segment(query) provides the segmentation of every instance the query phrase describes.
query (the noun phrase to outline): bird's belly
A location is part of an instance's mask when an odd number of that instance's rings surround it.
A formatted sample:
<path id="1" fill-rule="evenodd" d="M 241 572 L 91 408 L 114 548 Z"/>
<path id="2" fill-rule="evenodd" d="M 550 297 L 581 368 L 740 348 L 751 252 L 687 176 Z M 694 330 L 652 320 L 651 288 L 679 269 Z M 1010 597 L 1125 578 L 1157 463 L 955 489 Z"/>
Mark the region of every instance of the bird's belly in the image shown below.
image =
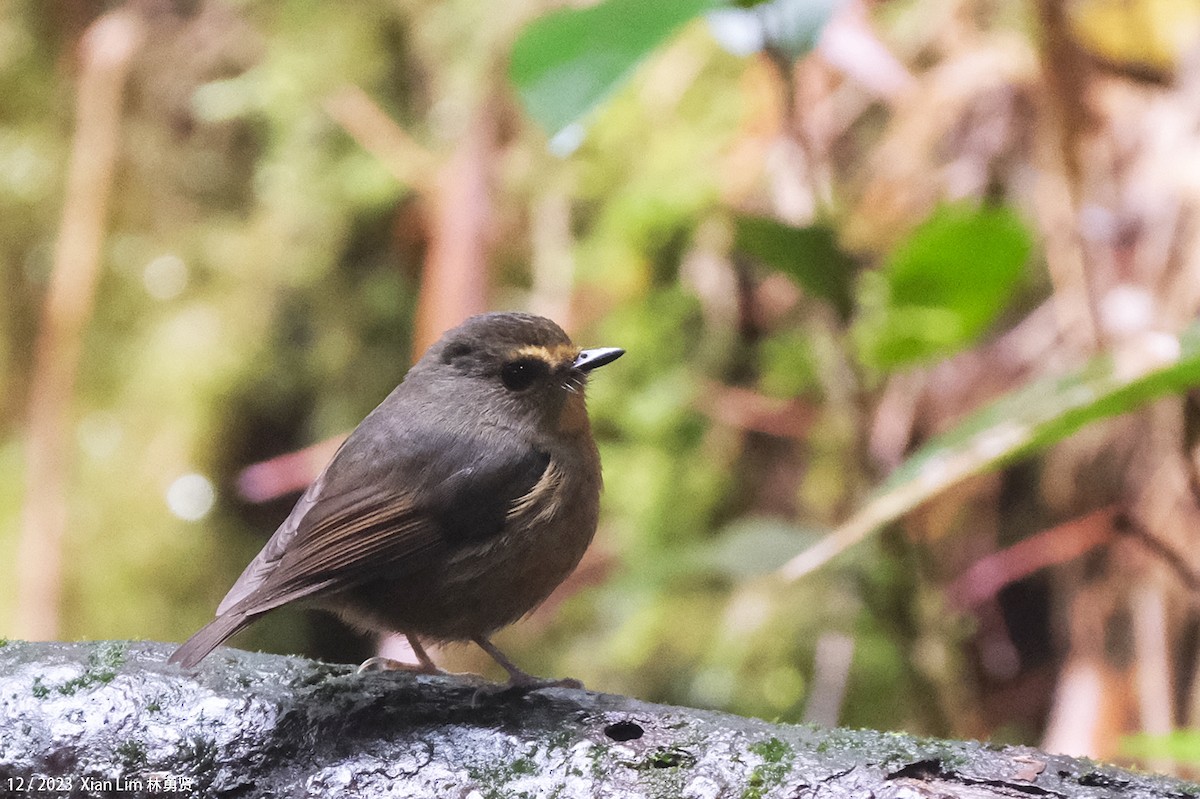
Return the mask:
<path id="1" fill-rule="evenodd" d="M 518 620 L 541 604 L 577 565 L 592 538 L 597 522 L 596 499 L 589 501 L 559 503 L 552 513 L 547 508 L 531 509 L 526 518 L 512 517 L 497 537 L 446 550 L 431 566 L 398 579 L 379 579 L 342 594 L 334 608 L 350 622 L 377 631 L 405 632 L 436 640 L 466 640 L 491 633 Z"/>

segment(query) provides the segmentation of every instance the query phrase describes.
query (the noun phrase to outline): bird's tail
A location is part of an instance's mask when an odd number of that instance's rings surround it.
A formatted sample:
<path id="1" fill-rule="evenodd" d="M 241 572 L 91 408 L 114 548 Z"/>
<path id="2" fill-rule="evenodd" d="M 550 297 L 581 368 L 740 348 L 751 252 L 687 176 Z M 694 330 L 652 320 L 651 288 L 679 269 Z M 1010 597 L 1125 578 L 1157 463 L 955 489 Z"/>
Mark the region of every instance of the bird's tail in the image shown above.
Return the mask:
<path id="1" fill-rule="evenodd" d="M 238 631 L 249 625 L 253 618 L 239 612 L 231 612 L 219 616 L 195 633 L 170 656 L 168 662 L 189 668 L 195 665 L 215 648 Z"/>

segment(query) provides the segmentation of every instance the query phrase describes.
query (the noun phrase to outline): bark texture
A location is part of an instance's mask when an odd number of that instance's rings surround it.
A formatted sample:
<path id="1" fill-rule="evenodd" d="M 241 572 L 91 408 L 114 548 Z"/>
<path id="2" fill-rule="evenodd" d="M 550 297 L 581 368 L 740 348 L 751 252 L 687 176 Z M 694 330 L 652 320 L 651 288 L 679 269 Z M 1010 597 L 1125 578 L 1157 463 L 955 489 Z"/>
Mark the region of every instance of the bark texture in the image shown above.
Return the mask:
<path id="1" fill-rule="evenodd" d="M 146 642 L 38 643 L 0 641 L 0 795 L 95 797 L 175 796 L 254 797 L 462 797 L 466 799 L 636 797 L 771 799 L 918 799 L 922 797 L 1198 797 L 1200 786 L 1023 748 L 915 738 L 899 734 L 774 724 L 713 712 L 651 704 L 628 698 L 560 688 L 518 693 L 468 679 L 392 673 L 355 674 L 352 667 L 221 648 L 191 672 L 165 664 L 170 645 Z"/>

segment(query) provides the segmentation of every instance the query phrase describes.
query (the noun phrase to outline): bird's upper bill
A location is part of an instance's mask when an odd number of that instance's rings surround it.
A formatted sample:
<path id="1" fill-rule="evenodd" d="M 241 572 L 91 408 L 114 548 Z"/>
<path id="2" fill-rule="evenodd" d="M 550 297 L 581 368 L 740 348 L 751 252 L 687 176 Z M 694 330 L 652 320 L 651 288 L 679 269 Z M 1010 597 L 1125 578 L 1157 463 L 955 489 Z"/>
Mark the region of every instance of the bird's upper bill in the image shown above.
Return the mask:
<path id="1" fill-rule="evenodd" d="M 622 356 L 626 352 L 620 348 L 595 348 L 580 351 L 574 359 L 573 364 L 574 368 L 584 372 L 588 372 L 594 369 L 612 362 Z"/>

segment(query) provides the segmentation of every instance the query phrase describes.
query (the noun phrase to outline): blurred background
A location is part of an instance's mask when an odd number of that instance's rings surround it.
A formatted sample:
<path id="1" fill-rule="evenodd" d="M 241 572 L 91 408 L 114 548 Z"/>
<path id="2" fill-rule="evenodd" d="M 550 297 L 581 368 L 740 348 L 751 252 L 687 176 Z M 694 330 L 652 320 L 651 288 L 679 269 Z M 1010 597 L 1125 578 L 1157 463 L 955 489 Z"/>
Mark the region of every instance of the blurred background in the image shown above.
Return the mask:
<path id="1" fill-rule="evenodd" d="M 989 739 L 1185 770 L 1200 762 L 1199 466 L 1200 238 L 1200 4 L 1191 0 L 822 0 L 518 3 L 279 0 L 12 0 L 0 6 L 0 566 L 0 634 L 12 638 L 181 640 L 200 626 L 338 444 L 440 332 L 482 309 L 524 309 L 555 317 L 582 346 L 622 346 L 630 354 L 594 378 L 588 396 L 607 476 L 601 528 L 584 564 L 546 606 L 496 640 L 530 672 L 580 678 L 592 689 L 764 717 Z M 233 644 L 357 663 L 376 648 L 330 618 L 289 608 L 267 616 Z M 449 669 L 495 670 L 473 647 L 448 647 L 436 655 Z"/>

